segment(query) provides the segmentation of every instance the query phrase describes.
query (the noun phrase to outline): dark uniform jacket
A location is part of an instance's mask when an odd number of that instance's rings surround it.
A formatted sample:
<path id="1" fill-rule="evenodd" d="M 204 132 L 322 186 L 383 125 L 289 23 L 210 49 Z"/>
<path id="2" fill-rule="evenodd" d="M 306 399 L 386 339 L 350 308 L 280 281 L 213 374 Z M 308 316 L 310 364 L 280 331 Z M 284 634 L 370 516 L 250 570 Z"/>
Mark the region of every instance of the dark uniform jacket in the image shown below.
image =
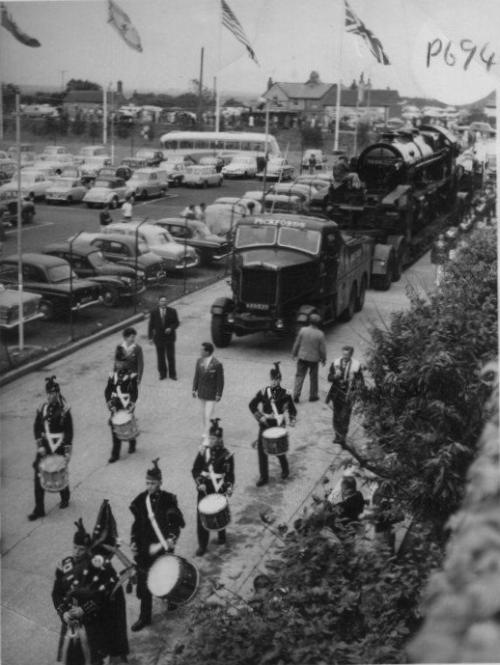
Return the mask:
<path id="1" fill-rule="evenodd" d="M 218 493 L 225 493 L 228 489 L 233 487 L 235 481 L 234 468 L 234 456 L 225 447 L 212 449 L 207 448 L 207 450 L 199 453 L 195 459 L 192 470 L 192 475 L 198 488 L 202 484 L 206 486 L 206 494 Z M 210 477 L 210 466 L 214 474 L 223 476 L 221 485 L 219 490 L 216 489 Z"/>
<path id="2" fill-rule="evenodd" d="M 151 311 L 149 320 L 148 333 L 148 338 L 156 344 L 163 345 L 168 341 L 176 341 L 176 330 L 179 326 L 179 321 L 176 309 L 167 306 L 164 323 L 162 320 L 160 308 L 158 307 Z M 169 333 L 165 332 L 168 328 L 172 331 Z"/>
<path id="3" fill-rule="evenodd" d="M 273 388 L 269 386 L 259 391 L 249 403 L 249 409 L 258 420 L 261 412 L 268 417 L 265 423 L 260 422 L 260 427 L 263 429 L 276 426 L 284 426 L 285 419 L 283 418 L 280 423 L 275 420 L 272 404 L 273 400 L 278 414 L 283 414 L 288 410 L 289 419 L 293 421 L 296 418 L 297 412 L 291 393 L 286 389 L 279 386 Z"/>
<path id="4" fill-rule="evenodd" d="M 55 454 L 63 456 L 70 453 L 73 439 L 73 423 L 70 408 L 65 402 L 52 404 L 46 402 L 38 408 L 35 418 L 33 429 L 35 439 L 39 442 L 39 446 L 43 448 L 47 454 Z M 55 438 L 51 441 L 47 436 L 47 429 L 49 434 L 55 435 L 60 434 L 60 439 Z M 42 456 L 39 452 L 33 465 L 37 465 Z"/>
<path id="5" fill-rule="evenodd" d="M 104 395 L 109 408 L 113 408 L 118 410 L 127 408 L 127 404 L 122 401 L 119 396 L 120 392 L 126 397 L 128 396 L 133 404 L 137 401 L 138 395 L 137 374 L 133 373 L 122 373 L 118 374 L 115 372 L 109 376 Z M 125 402 L 129 401 L 125 398 Z"/>
<path id="6" fill-rule="evenodd" d="M 149 519 L 146 504 L 147 490 L 136 497 L 130 506 L 134 519 L 131 530 L 131 542 L 137 546 L 137 562 L 139 566 L 147 566 L 154 557 L 149 550 L 150 545 L 160 543 Z M 184 518 L 178 506 L 176 495 L 163 490 L 158 490 L 151 495 L 151 503 L 153 512 L 160 530 L 165 539 L 172 537 L 178 538 L 181 530 L 185 525 Z"/>

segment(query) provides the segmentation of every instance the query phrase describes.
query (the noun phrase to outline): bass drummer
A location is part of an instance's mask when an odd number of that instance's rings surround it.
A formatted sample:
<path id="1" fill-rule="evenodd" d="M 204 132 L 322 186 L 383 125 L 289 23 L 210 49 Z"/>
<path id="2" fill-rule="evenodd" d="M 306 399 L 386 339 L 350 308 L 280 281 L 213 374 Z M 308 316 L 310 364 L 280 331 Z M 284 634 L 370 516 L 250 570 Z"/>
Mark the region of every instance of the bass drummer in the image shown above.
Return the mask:
<path id="1" fill-rule="evenodd" d="M 162 473 L 158 465 L 159 457 L 153 461 L 153 467 L 147 470 L 146 477 L 146 490 L 139 494 L 129 506 L 134 518 L 131 530 L 131 548 L 134 554 L 137 565 L 137 596 L 140 600 L 140 613 L 139 618 L 131 627 L 132 632 L 136 632 L 151 624 L 152 618 L 152 595 L 147 584 L 148 571 L 156 559 L 167 552 L 173 552 L 176 542 L 185 523 L 182 513 L 178 506 L 176 495 L 161 489 L 162 481 Z"/>
<path id="2" fill-rule="evenodd" d="M 34 423 L 34 436 L 37 447 L 37 452 L 33 467 L 35 471 L 34 480 L 35 507 L 32 513 L 28 516 L 29 521 L 33 521 L 45 515 L 44 498 L 45 491 L 42 486 L 40 477 L 41 473 L 40 466 L 48 455 L 56 455 L 61 457 L 66 467 L 71 456 L 73 436 L 73 423 L 70 408 L 60 391 L 60 387 L 56 380 L 56 376 L 45 378 L 45 388 L 48 399 L 38 408 Z M 70 498 L 69 485 L 60 490 L 60 502 L 59 507 L 63 509 L 68 507 Z"/>
<path id="3" fill-rule="evenodd" d="M 285 423 L 285 412 L 288 412 L 289 425 L 294 427 L 297 414 L 297 410 L 294 403 L 291 392 L 280 385 L 282 378 L 278 362 L 274 362 L 274 366 L 270 371 L 270 384 L 258 392 L 249 404 L 249 408 L 259 425 L 259 431 L 257 445 L 260 477 L 256 484 L 258 488 L 267 484 L 269 479 L 268 474 L 268 457 L 264 450 L 263 441 L 263 432 L 267 429 L 273 427 L 283 427 Z M 281 477 L 285 480 L 289 475 L 289 467 L 286 453 L 278 455 L 282 472 Z"/>
<path id="4" fill-rule="evenodd" d="M 208 446 L 203 445 L 195 459 L 192 470 L 192 475 L 195 481 L 198 492 L 197 505 L 207 496 L 216 493 L 228 496 L 232 495 L 235 480 L 234 469 L 234 456 L 224 447 L 223 436 L 223 430 L 219 423 L 220 418 L 212 419 L 210 425 Z M 203 527 L 198 508 L 197 513 L 197 526 L 198 548 L 195 556 L 203 556 L 206 551 L 209 539 L 209 531 Z M 218 530 L 218 543 L 223 545 L 226 541 L 226 528 Z"/>
<path id="5" fill-rule="evenodd" d="M 126 353 L 122 345 L 118 345 L 115 350 L 114 369 L 113 373 L 109 376 L 104 394 L 107 405 L 111 413 L 111 417 L 119 410 L 124 410 L 132 414 L 135 409 L 135 405 L 138 398 L 138 378 L 137 373 L 130 371 Z M 111 456 L 107 462 L 114 463 L 119 459 L 121 448 L 121 440 L 113 430 L 112 419 L 110 417 L 109 424 L 111 429 L 112 439 L 112 447 Z M 129 447 L 128 451 L 130 455 L 136 451 L 136 439 L 132 437 L 129 441 Z"/>

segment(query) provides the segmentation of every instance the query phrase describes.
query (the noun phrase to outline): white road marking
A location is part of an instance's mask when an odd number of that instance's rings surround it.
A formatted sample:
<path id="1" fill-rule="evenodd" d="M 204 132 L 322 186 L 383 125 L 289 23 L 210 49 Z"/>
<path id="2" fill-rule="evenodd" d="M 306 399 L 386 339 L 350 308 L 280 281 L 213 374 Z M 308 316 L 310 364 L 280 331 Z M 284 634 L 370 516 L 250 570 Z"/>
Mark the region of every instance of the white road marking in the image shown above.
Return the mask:
<path id="1" fill-rule="evenodd" d="M 22 227 L 22 231 L 26 231 L 38 229 L 54 225 L 54 222 L 43 222 L 43 223 L 32 225 L 27 225 L 29 226 L 23 225 Z M 17 228 L 13 228 L 6 231 L 6 235 L 14 234 L 17 233 Z"/>

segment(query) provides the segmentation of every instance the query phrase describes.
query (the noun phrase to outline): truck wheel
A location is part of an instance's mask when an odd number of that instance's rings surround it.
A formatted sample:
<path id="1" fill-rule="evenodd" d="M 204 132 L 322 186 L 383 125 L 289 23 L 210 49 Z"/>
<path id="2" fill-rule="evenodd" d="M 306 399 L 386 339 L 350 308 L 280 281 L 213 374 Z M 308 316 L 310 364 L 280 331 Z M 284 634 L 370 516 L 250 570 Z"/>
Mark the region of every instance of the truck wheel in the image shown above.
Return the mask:
<path id="1" fill-rule="evenodd" d="M 102 292 L 102 298 L 103 304 L 107 307 L 114 307 L 118 304 L 119 300 L 119 294 L 117 290 L 113 287 L 109 286 L 104 286 Z"/>
<path id="2" fill-rule="evenodd" d="M 52 303 L 47 300 L 43 299 L 40 301 L 39 310 L 42 315 L 42 319 L 45 321 L 51 320 L 54 315 L 54 307 Z"/>
<path id="3" fill-rule="evenodd" d="M 364 276 L 362 279 L 360 288 L 359 293 L 356 298 L 355 311 L 358 312 L 362 310 L 364 306 L 366 291 L 366 280 Z"/>
<path id="4" fill-rule="evenodd" d="M 356 288 L 353 284 L 351 291 L 348 306 L 344 311 L 342 317 L 343 321 L 347 322 L 351 320 L 356 310 Z"/>
<path id="5" fill-rule="evenodd" d="M 388 268 L 387 274 L 383 275 L 377 275 L 374 281 L 374 285 L 377 290 L 386 291 L 390 289 L 392 281 L 392 269 Z"/>
<path id="6" fill-rule="evenodd" d="M 221 348 L 227 347 L 230 343 L 232 335 L 231 331 L 226 327 L 224 317 L 219 315 L 213 315 L 211 323 L 211 333 L 212 339 L 216 347 Z"/>

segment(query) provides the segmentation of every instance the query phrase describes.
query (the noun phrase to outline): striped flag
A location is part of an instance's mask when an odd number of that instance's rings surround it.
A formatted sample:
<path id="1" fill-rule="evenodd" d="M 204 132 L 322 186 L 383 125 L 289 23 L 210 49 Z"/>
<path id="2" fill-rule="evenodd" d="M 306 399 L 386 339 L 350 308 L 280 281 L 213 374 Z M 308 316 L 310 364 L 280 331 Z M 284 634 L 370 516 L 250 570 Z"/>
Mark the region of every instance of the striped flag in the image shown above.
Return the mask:
<path id="1" fill-rule="evenodd" d="M 258 65 L 258 61 L 247 37 L 239 21 L 225 0 L 221 0 L 222 8 L 222 24 L 234 35 L 237 40 L 245 46 L 251 59 Z"/>
<path id="2" fill-rule="evenodd" d="M 23 32 L 19 28 L 8 12 L 3 2 L 0 9 L 1 13 L 1 25 L 15 37 L 18 41 L 27 46 L 32 47 L 40 47 L 41 45 L 39 41 Z"/>
<path id="3" fill-rule="evenodd" d="M 370 51 L 379 63 L 385 65 L 389 65 L 390 61 L 384 51 L 381 43 L 379 39 L 375 37 L 373 33 L 369 30 L 366 27 L 353 11 L 346 0 L 344 0 L 345 4 L 345 26 L 347 31 L 353 34 L 360 36 L 366 43 Z"/>
<path id="4" fill-rule="evenodd" d="M 137 30 L 133 25 L 128 15 L 112 0 L 108 0 L 108 4 L 109 16 L 108 21 L 117 31 L 126 43 L 132 48 L 142 53 L 142 47 L 140 37 Z"/>

